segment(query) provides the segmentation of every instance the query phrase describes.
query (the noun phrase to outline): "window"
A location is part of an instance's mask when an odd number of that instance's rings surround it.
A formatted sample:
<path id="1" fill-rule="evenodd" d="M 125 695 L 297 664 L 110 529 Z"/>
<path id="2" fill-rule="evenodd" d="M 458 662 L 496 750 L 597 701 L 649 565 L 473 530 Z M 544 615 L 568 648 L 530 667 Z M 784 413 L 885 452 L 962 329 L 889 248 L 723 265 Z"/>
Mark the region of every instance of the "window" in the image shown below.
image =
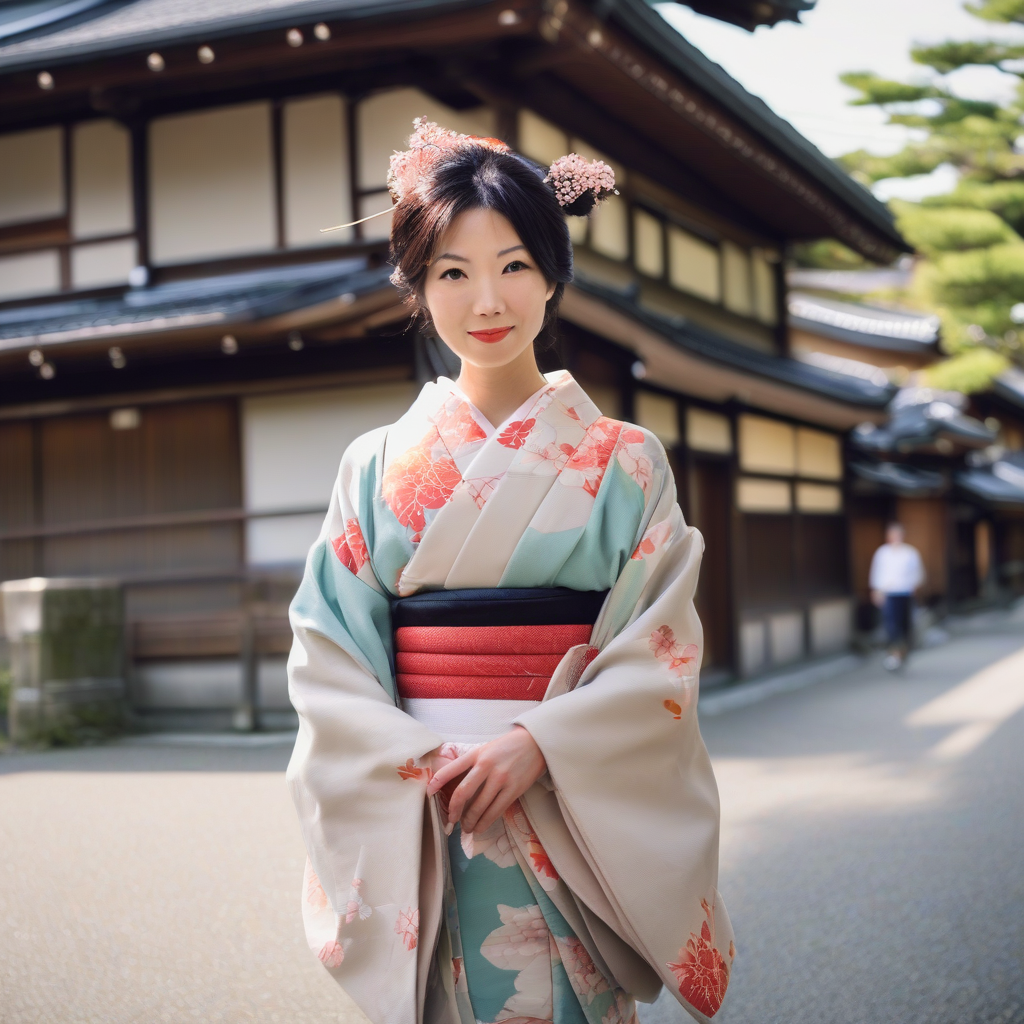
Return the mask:
<path id="1" fill-rule="evenodd" d="M 777 322 L 776 279 L 774 266 L 768 259 L 763 251 L 754 250 L 751 255 L 752 282 L 754 293 L 754 312 L 757 318 L 766 324 L 773 325 Z"/>
<path id="2" fill-rule="evenodd" d="M 675 287 L 691 293 L 712 302 L 718 302 L 721 296 L 719 254 L 716 247 L 673 225 L 668 227 L 669 269 L 669 281 Z"/>
<path id="3" fill-rule="evenodd" d="M 825 514 L 838 513 L 842 511 L 842 492 L 838 486 L 799 482 L 797 486 L 797 507 L 801 512 L 813 514 Z"/>
<path id="4" fill-rule="evenodd" d="M 725 416 L 694 407 L 689 407 L 686 413 L 686 439 L 688 447 L 694 450 L 723 454 L 732 453 L 732 435 L 730 420 Z"/>
<path id="5" fill-rule="evenodd" d="M 773 419 L 745 414 L 739 418 L 739 447 L 740 465 L 746 471 L 787 475 L 796 472 L 795 429 L 788 424 Z"/>
<path id="6" fill-rule="evenodd" d="M 518 147 L 520 152 L 543 165 L 548 165 L 569 152 L 569 145 L 567 136 L 561 129 L 528 110 L 521 109 L 518 116 Z"/>
<path id="7" fill-rule="evenodd" d="M 772 480 L 749 477 L 742 477 L 737 480 L 737 492 L 736 496 L 737 506 L 741 511 L 751 513 L 789 513 L 792 507 L 791 488 L 789 482 L 778 480 Z"/>
<path id="8" fill-rule="evenodd" d="M 654 433 L 668 449 L 680 441 L 678 407 L 675 400 L 667 396 L 640 389 L 635 396 L 635 413 L 638 424 Z"/>
<path id="9" fill-rule="evenodd" d="M 664 275 L 664 233 L 661 221 L 642 209 L 635 209 L 633 215 L 634 241 L 634 259 L 637 269 L 650 277 L 659 278 Z"/>
<path id="10" fill-rule="evenodd" d="M 838 480 L 842 478 L 842 457 L 840 439 L 835 435 L 802 427 L 797 430 L 797 468 L 800 476 L 830 480 Z"/>
<path id="11" fill-rule="evenodd" d="M 276 210 L 271 128 L 271 107 L 267 101 L 159 118 L 150 124 L 149 138 L 150 176 L 150 239 L 152 259 L 155 265 L 237 255 L 273 249 L 277 243 Z"/>
<path id="12" fill-rule="evenodd" d="M 737 245 L 726 240 L 722 245 L 723 287 L 723 298 L 726 308 L 742 316 L 750 316 L 753 312 L 751 290 L 751 271 L 749 254 Z"/>
<path id="13" fill-rule="evenodd" d="M 628 208 L 626 201 L 620 196 L 612 195 L 602 201 L 590 216 L 590 244 L 595 251 L 610 258 L 622 261 L 629 257 Z"/>

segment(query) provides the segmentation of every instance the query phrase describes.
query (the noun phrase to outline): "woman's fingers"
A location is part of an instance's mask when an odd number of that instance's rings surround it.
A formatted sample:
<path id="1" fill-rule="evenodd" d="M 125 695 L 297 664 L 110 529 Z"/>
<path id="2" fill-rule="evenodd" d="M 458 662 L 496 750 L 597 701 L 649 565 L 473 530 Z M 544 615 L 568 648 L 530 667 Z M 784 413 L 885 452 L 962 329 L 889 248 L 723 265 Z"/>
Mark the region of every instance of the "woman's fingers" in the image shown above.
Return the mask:
<path id="1" fill-rule="evenodd" d="M 473 750 L 448 762 L 435 772 L 428 784 L 427 791 L 428 795 L 433 795 L 447 783 L 461 774 L 469 770 L 476 762 L 477 750 Z"/>
<path id="2" fill-rule="evenodd" d="M 485 826 L 481 825 L 482 816 L 487 811 L 504 788 L 503 780 L 498 778 L 492 773 L 486 779 L 476 794 L 463 810 L 460 818 L 463 830 L 468 832 L 483 831 Z"/>
<path id="3" fill-rule="evenodd" d="M 517 798 L 513 790 L 506 787 L 499 791 L 491 802 L 481 814 L 474 828 L 468 831 L 485 832 L 503 815 Z"/>
<path id="4" fill-rule="evenodd" d="M 467 774 L 465 778 L 456 788 L 449 802 L 449 822 L 453 823 L 461 819 L 466 804 L 487 780 L 487 773 L 478 766 L 474 766 Z"/>

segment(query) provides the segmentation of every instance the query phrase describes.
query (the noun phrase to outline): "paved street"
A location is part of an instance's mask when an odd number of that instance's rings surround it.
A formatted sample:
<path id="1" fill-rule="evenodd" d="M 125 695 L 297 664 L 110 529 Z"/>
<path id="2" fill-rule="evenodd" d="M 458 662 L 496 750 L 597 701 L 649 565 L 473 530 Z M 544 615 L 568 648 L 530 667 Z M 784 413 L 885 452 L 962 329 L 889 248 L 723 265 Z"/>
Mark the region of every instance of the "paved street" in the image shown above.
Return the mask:
<path id="1" fill-rule="evenodd" d="M 1024 678 L 1024 623 L 997 620 L 918 655 L 904 676 L 888 676 L 874 661 L 832 680 L 704 719 L 703 728 L 718 771 L 724 812 L 722 885 L 736 927 L 739 951 L 731 994 L 717 1019 L 726 1024 L 982 1024 L 1024 1021 Z M 282 780 L 287 747 L 231 748 L 123 744 L 85 750 L 0 756 L 0 1022 L 276 1021 L 357 1024 L 361 1017 L 305 949 L 297 910 L 303 851 Z"/>

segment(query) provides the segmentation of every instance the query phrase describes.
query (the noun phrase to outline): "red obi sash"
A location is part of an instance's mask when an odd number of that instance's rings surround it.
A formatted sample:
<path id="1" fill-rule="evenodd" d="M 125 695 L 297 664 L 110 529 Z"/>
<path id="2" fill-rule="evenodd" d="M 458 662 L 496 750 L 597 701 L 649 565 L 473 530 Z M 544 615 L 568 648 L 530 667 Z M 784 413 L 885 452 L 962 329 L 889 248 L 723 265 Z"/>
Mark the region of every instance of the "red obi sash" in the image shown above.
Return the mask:
<path id="1" fill-rule="evenodd" d="M 578 592 L 561 589 L 472 590 L 432 592 L 394 601 L 393 612 L 397 692 L 404 699 L 467 699 L 541 701 L 558 662 L 571 647 L 588 642 L 606 592 Z"/>

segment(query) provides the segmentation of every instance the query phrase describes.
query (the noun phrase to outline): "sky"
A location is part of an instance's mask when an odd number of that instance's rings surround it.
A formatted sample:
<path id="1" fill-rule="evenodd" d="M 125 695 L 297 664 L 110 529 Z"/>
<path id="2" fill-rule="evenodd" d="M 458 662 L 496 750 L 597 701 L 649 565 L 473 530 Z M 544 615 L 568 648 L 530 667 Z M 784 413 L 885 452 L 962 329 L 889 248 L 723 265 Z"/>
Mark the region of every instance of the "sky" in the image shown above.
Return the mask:
<path id="1" fill-rule="evenodd" d="M 678 3 L 659 3 L 656 8 L 680 33 L 831 157 L 860 148 L 882 155 L 898 151 L 909 137 L 906 128 L 885 125 L 885 114 L 874 108 L 849 106 L 856 92 L 841 84 L 838 77 L 842 72 L 871 70 L 886 77 L 909 81 L 928 81 L 932 70 L 914 63 L 909 56 L 911 45 L 936 43 L 949 39 L 996 39 L 1024 43 L 1024 26 L 983 22 L 963 11 L 963 0 L 818 0 L 816 8 L 802 15 L 800 24 L 785 22 L 751 32 L 697 14 Z M 993 68 L 964 69 L 945 79 L 956 94 L 983 99 L 1007 99 L 1019 81 Z M 949 190 L 956 179 L 949 168 L 941 168 L 932 174 L 915 179 L 880 181 L 874 191 L 882 200 L 896 196 L 912 199 Z"/>

